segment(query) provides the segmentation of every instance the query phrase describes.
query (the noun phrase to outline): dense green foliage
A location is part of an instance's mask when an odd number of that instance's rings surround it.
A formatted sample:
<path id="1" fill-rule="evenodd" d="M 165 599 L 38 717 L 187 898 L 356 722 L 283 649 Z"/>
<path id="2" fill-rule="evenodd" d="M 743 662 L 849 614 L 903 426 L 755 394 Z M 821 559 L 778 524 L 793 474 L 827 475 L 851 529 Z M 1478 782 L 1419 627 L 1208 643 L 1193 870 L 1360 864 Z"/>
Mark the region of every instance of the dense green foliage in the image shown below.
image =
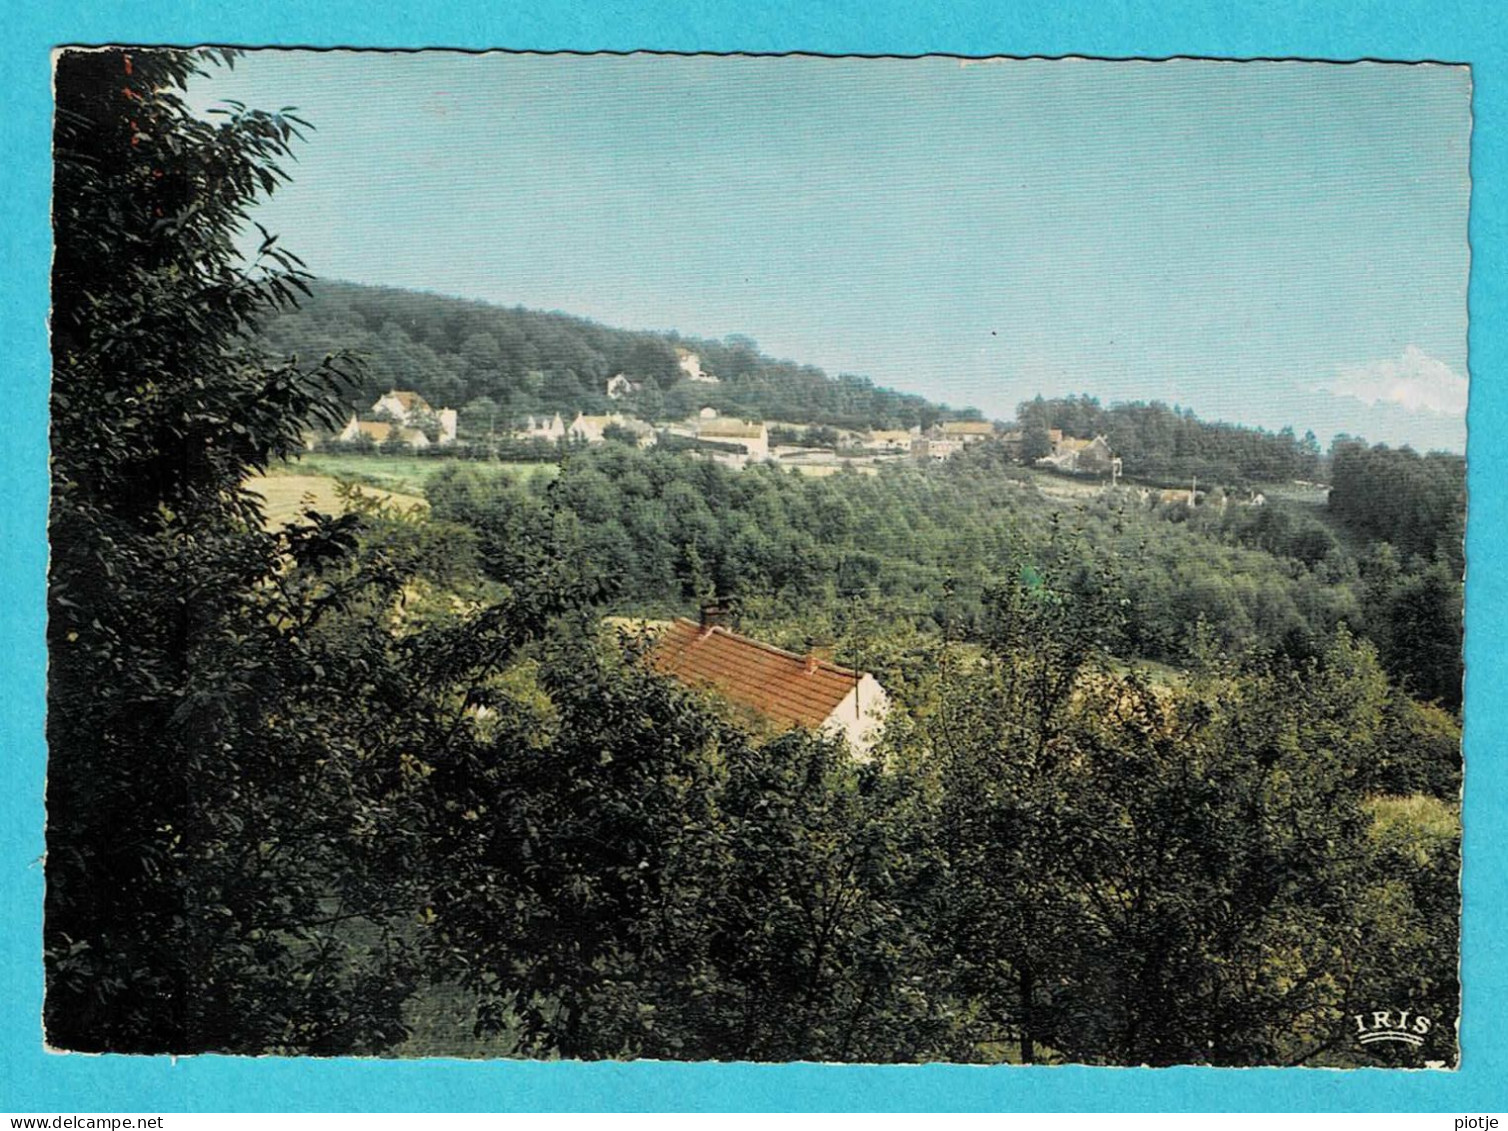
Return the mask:
<path id="1" fill-rule="evenodd" d="M 65 52 L 59 63 L 46 945 L 48 1038 L 89 1050 L 374 1053 L 401 1048 L 415 1007 L 438 981 L 468 994 L 477 1048 L 532 1056 L 1135 1063 L 1418 1063 L 1348 1044 L 1349 1014 L 1405 1005 L 1435 1020 L 1427 1058 L 1455 1060 L 1459 720 L 1406 692 L 1447 682 L 1454 640 L 1438 620 L 1459 590 L 1436 563 L 1386 574 L 1396 553 L 1346 511 L 1162 506 L 1129 490 L 1055 496 L 987 451 L 931 467 L 807 479 L 764 467 L 735 473 L 689 455 L 613 444 L 562 453 L 559 474 L 524 477 L 457 462 L 436 469 L 428 514 L 363 504 L 268 531 L 243 481 L 342 410 L 339 362 L 304 368 L 269 357 L 252 333 L 304 280 L 269 237 L 267 270 L 236 262 L 230 243 L 252 200 L 275 187 L 298 119 L 235 109 L 217 126 L 189 117 L 178 94 L 202 55 Z M 684 611 L 712 593 L 737 598 L 747 629 L 788 645 L 819 634 L 885 681 L 895 705 L 872 762 L 815 733 L 754 734 L 715 700 L 655 674 L 640 638 L 604 629 L 603 613 Z M 1393 673 L 1390 652 L 1427 671 Z M 655 374 L 649 337 L 638 373 Z"/>
<path id="2" fill-rule="evenodd" d="M 1461 693 L 1462 577 L 1464 570 L 1465 472 L 1463 458 L 1443 452 L 1421 456 L 1408 449 L 1395 450 L 1341 438 L 1331 453 L 1333 486 L 1329 498 L 1328 511 L 1346 529 L 1365 541 L 1360 567 L 1366 595 L 1366 630 L 1376 643 L 1388 671 L 1421 698 L 1459 706 Z"/>
<path id="3" fill-rule="evenodd" d="M 853 663 L 875 663 L 858 629 L 878 621 L 978 637 L 984 590 L 1013 556 L 1043 552 L 1057 529 L 1071 523 L 1086 561 L 1115 570 L 1121 579 L 1126 615 L 1121 647 L 1125 657 L 1185 666 L 1195 625 L 1230 656 L 1276 650 L 1298 661 L 1316 657 L 1337 626 L 1371 637 L 1424 698 L 1459 704 L 1459 585 L 1436 573 L 1436 605 L 1414 580 L 1379 604 L 1375 583 L 1316 510 L 1296 504 L 1194 508 L 1142 499 L 1136 489 L 1103 492 L 1066 504 L 1040 492 L 1031 476 L 979 454 L 931 468 L 892 466 L 871 477 L 853 472 L 812 479 L 763 465 L 741 471 L 610 443 L 570 455 L 556 479 L 515 486 L 453 462 L 437 473 L 428 490 L 436 515 L 478 530 L 486 562 L 505 572 L 511 548 L 568 528 L 563 549 L 609 598 L 611 611 L 660 615 L 691 610 L 712 593 L 741 601 L 752 628 L 796 647 L 811 633 L 841 638 Z"/>
<path id="4" fill-rule="evenodd" d="M 296 266 L 267 241 L 270 272 L 246 273 L 237 261 L 230 237 L 251 199 L 274 186 L 297 119 L 237 111 L 215 126 L 191 118 L 180 98 L 195 61 L 183 55 L 67 52 L 58 60 L 55 203 L 52 554 L 49 599 L 49 839 L 46 946 L 49 962 L 48 1033 L 60 1045 L 99 1049 L 220 1047 L 233 1027 L 240 1041 L 318 1043 L 320 1022 L 301 1028 L 282 1007 L 276 984 L 290 976 L 286 950 L 269 956 L 265 940 L 311 911 L 313 897 L 275 853 L 254 869 L 225 843 L 226 824 L 242 821 L 231 798 L 261 788 L 268 817 L 304 822 L 296 785 L 280 768 L 280 750 L 240 739 L 270 625 L 253 607 L 257 584 L 274 570 L 281 546 L 247 522 L 252 509 L 236 487 L 246 472 L 291 447 L 300 418 L 318 413 L 322 380 L 292 366 L 264 364 L 242 337 L 250 318 L 288 298 Z M 226 979 L 267 1004 L 254 1018 L 228 1016 L 202 974 L 218 961 Z M 338 531 L 290 543 L 288 552 L 318 555 Z M 346 974 L 314 977 L 314 993 L 349 988 Z M 268 674 L 275 680 L 298 678 L 286 665 Z"/>
<path id="5" fill-rule="evenodd" d="M 416 389 L 433 405 L 458 408 L 463 431 L 475 437 L 510 428 L 529 415 L 626 410 L 648 420 L 680 419 L 710 405 L 726 415 L 863 429 L 928 426 L 940 419 L 978 417 L 975 411 L 952 411 L 918 396 L 876 387 L 866 378 L 845 374 L 833 379 L 816 367 L 766 358 L 752 340 L 735 335 L 719 341 L 614 329 L 581 318 L 400 290 L 319 280 L 309 300 L 266 321 L 262 336 L 270 351 L 312 358 L 337 350 L 349 350 L 365 362 L 365 375 L 350 398 L 365 411 L 388 388 Z M 695 352 L 704 372 L 720 378 L 717 384 L 689 382 L 678 366 L 677 345 Z M 608 379 L 621 373 L 643 387 L 622 401 L 611 400 L 605 391 Z"/>
<path id="6" fill-rule="evenodd" d="M 958 982 L 1001 1027 L 1013 1031 L 1025 1060 L 1044 1044 L 1067 1058 L 1116 1063 L 1291 1064 L 1319 1057 L 1334 1045 L 1342 1019 L 1374 999 L 1372 947 L 1393 946 L 1387 975 L 1415 979 L 1408 999 L 1452 1017 L 1456 990 L 1453 968 L 1419 938 L 1414 949 L 1375 935 L 1375 909 L 1354 894 L 1364 883 L 1391 878 L 1369 855 L 1362 786 L 1383 739 L 1378 715 L 1388 689 L 1368 650 L 1339 632 L 1317 660 L 1304 664 L 1202 665 L 1180 689 L 1156 688 L 1141 676 L 1115 677 L 1093 643 L 1115 608 L 1102 582 L 1059 588 L 1049 575 L 996 592 L 986 660 L 945 680 L 942 705 L 920 734 L 942 786 L 939 828 L 949 867 L 945 922 L 959 963 Z M 1424 896 L 1397 889 L 1399 922 L 1425 928 L 1441 887 Z"/>
<path id="7" fill-rule="evenodd" d="M 303 426 L 332 422 L 342 370 L 330 360 L 308 369 L 268 359 L 247 336 L 259 315 L 291 300 L 304 277 L 269 237 L 251 266 L 234 254 L 233 236 L 253 200 L 276 187 L 299 120 L 235 108 L 216 124 L 189 115 L 180 92 L 207 56 L 173 52 L 65 52 L 58 64 L 48 739 L 47 1036 L 60 1047 L 120 1051 L 376 1051 L 402 1038 L 401 1010 L 417 979 L 411 935 L 424 814 L 405 802 L 409 751 L 428 743 L 460 699 L 416 642 L 392 633 L 392 606 L 425 576 L 465 592 L 465 532 L 381 520 L 319 518 L 269 533 L 243 479 L 296 447 Z M 510 614 L 506 632 L 481 622 L 470 628 L 496 657 L 552 607 L 544 595 Z"/>
<path id="8" fill-rule="evenodd" d="M 1380 444 L 1369 448 L 1362 442 L 1339 437 L 1331 452 L 1329 511 L 1368 541 L 1390 543 L 1402 557 L 1443 558 L 1458 576 L 1464 564 L 1465 460 L 1447 452 L 1421 456 L 1409 449 L 1391 449 Z"/>

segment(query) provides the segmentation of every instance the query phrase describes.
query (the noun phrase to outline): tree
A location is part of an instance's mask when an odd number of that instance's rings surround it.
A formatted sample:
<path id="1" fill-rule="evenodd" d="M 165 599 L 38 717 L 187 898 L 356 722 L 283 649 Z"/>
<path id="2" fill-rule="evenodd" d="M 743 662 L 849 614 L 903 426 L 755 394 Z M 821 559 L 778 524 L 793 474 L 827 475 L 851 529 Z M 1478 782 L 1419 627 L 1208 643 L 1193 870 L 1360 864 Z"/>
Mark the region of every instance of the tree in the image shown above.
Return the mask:
<path id="1" fill-rule="evenodd" d="M 277 532 L 265 530 L 257 500 L 241 486 L 248 473 L 295 449 L 305 426 L 335 427 L 344 368 L 332 358 L 309 367 L 267 357 L 250 339 L 260 317 L 291 302 L 305 284 L 300 262 L 266 233 L 248 266 L 234 247 L 253 202 L 276 188 L 303 123 L 291 113 L 269 114 L 231 104 L 215 123 L 191 116 L 182 98 L 189 79 L 230 54 L 116 50 L 63 52 L 57 63 L 53 372 L 47 905 L 44 944 L 48 976 L 47 1037 L 64 1048 L 121 1051 L 375 1050 L 402 1035 L 397 1011 L 413 977 L 386 922 L 355 932 L 409 838 L 390 827 L 393 785 L 339 728 L 346 690 L 372 675 L 369 652 L 333 646 L 323 635 L 346 599 L 396 584 L 382 561 L 355 568 L 342 590 L 328 579 L 354 551 L 358 520 L 317 519 Z"/>
<path id="2" fill-rule="evenodd" d="M 1047 427 L 1043 424 L 1033 423 L 1026 428 L 1023 434 L 1022 449 L 1022 458 L 1024 462 L 1031 463 L 1052 454 L 1052 446 Z"/>
<path id="3" fill-rule="evenodd" d="M 606 426 L 603 431 L 604 440 L 615 443 L 631 446 L 637 446 L 639 437 L 631 428 L 615 423 L 611 423 Z"/>
<path id="4" fill-rule="evenodd" d="M 921 795 L 910 780 L 858 768 L 839 743 L 798 732 L 763 742 L 639 663 L 635 646 L 598 645 L 577 630 L 550 641 L 531 677 L 498 695 L 496 727 L 468 732 L 465 750 L 436 768 L 432 954 L 477 994 L 481 1029 L 515 1031 L 520 1051 L 583 1057 L 916 1060 L 944 1047 L 952 1021 L 920 924 L 934 859 Z"/>
<path id="5" fill-rule="evenodd" d="M 489 438 L 495 437 L 500 420 L 507 428 L 507 415 L 502 413 L 497 402 L 490 397 L 480 396 L 466 403 L 459 411 L 459 424 L 469 438 L 485 436 Z"/>
<path id="6" fill-rule="evenodd" d="M 1388 685 L 1372 650 L 1341 632 L 1319 658 L 1298 669 L 1281 659 L 1241 669 L 1215 661 L 1182 688 L 1159 688 L 1139 674 L 1120 675 L 1107 665 L 1103 626 L 1117 604 L 1113 587 L 1066 584 L 1061 567 L 1028 567 L 992 600 L 986 659 L 943 679 L 943 703 L 924 728 L 941 789 L 939 841 L 949 863 L 938 951 L 955 955 L 955 984 L 977 1000 L 985 1034 L 1016 1041 L 1023 1061 L 1042 1057 L 1121 1064 L 1301 1062 L 1327 1053 L 1342 1035 L 1358 972 L 1379 954 L 1400 955 L 1440 1002 L 1452 985 L 1434 942 L 1412 916 L 1389 926 L 1384 905 L 1356 901 L 1372 855 L 1359 785 L 1387 735 Z M 1412 898 L 1439 907 L 1441 889 L 1425 876 Z"/>

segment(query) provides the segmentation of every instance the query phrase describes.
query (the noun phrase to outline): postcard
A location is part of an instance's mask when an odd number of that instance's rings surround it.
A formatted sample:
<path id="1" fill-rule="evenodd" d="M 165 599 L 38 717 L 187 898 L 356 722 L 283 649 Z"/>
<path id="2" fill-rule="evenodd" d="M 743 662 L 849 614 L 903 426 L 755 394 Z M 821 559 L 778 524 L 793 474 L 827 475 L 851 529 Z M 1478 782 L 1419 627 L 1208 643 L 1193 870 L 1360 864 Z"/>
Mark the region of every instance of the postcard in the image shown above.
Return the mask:
<path id="1" fill-rule="evenodd" d="M 56 1052 L 270 1057 L 1147 1067 L 1455 1070 L 1460 1065 L 1466 426 L 1472 68 L 1448 63 L 173 48 L 113 44 L 54 52 L 44 1042 Z"/>

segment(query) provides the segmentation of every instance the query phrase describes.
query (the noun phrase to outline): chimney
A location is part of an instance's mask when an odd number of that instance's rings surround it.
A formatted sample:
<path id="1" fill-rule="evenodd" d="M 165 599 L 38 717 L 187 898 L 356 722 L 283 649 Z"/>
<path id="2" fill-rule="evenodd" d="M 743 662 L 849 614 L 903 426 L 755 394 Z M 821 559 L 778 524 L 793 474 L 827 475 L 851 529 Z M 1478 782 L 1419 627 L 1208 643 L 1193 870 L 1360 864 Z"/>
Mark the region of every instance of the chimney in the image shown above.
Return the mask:
<path id="1" fill-rule="evenodd" d="M 700 608 L 700 624 L 703 632 L 708 632 L 717 627 L 721 627 L 726 629 L 731 627 L 732 613 L 731 606 L 727 602 L 714 601 L 703 603 Z"/>
<path id="2" fill-rule="evenodd" d="M 834 662 L 835 649 L 831 640 L 825 637 L 809 636 L 806 639 L 806 660 L 805 669 L 808 674 L 816 673 L 820 662 Z"/>

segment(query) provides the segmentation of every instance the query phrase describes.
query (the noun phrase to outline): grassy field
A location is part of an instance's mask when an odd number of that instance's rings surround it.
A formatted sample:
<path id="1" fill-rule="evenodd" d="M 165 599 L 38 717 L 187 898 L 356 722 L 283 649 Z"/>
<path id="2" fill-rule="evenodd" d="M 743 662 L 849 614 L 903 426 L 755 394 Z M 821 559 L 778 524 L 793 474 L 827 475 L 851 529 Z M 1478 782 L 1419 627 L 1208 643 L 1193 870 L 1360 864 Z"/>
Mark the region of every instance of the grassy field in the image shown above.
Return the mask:
<path id="1" fill-rule="evenodd" d="M 878 474 L 878 469 L 870 464 L 779 464 L 781 468 L 789 473 L 818 478 L 839 474 L 846 467 L 851 467 L 856 473 L 873 476 Z"/>
<path id="2" fill-rule="evenodd" d="M 1076 503 L 1084 503 L 1103 494 L 1108 486 L 1108 481 L 1089 478 L 1072 478 L 1068 476 L 1029 467 L 1027 481 L 1045 496 L 1052 499 Z"/>
<path id="3" fill-rule="evenodd" d="M 396 456 L 320 453 L 305 453 L 296 460 L 273 467 L 270 471 L 271 476 L 319 476 L 348 480 L 407 495 L 422 496 L 427 480 L 443 467 L 459 461 L 483 474 L 494 475 L 506 474 L 519 482 L 540 475 L 552 477 L 558 473 L 557 465 L 549 463 L 513 463 Z"/>
<path id="4" fill-rule="evenodd" d="M 1290 483 L 1262 483 L 1257 488 L 1270 500 L 1278 500 L 1315 507 L 1323 508 L 1328 500 L 1329 488 L 1317 484 L 1289 482 Z"/>
<path id="5" fill-rule="evenodd" d="M 292 520 L 309 508 L 334 515 L 342 513 L 346 506 L 337 491 L 337 481 L 329 476 L 302 474 L 280 473 L 263 477 L 253 477 L 247 481 L 247 486 L 266 500 L 265 511 L 267 528 L 279 527 Z M 363 493 L 403 507 L 427 507 L 425 500 L 419 496 L 372 487 L 362 487 Z"/>

